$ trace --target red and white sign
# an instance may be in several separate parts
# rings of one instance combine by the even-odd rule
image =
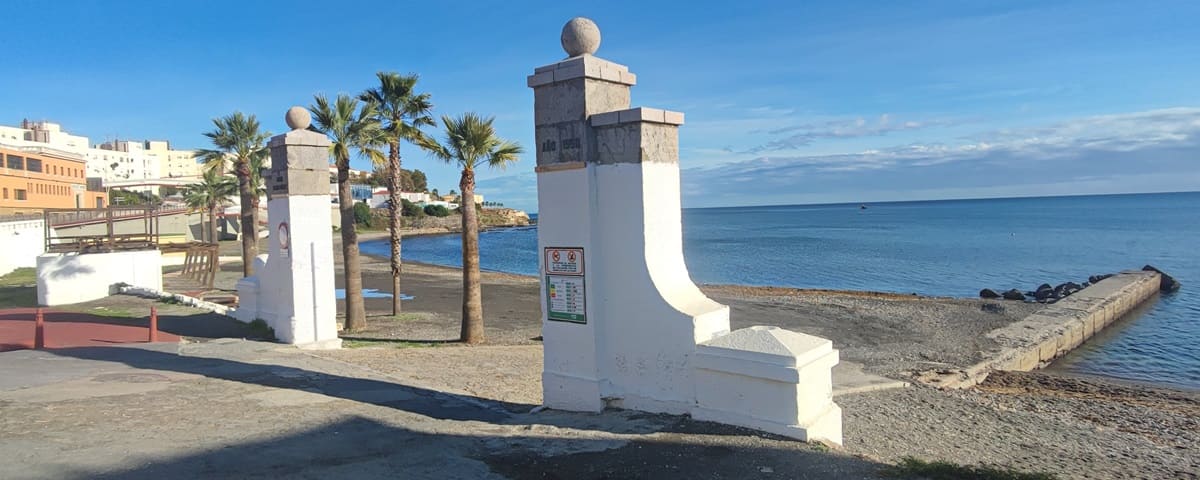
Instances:
[[[287,222],[281,222],[278,227],[277,232],[277,237],[280,248],[280,253],[283,258],[288,258],[290,254],[290,236],[289,227]]]
[[[544,274],[563,275],[571,275],[580,276],[584,275],[584,249],[573,247],[546,247],[544,253]]]

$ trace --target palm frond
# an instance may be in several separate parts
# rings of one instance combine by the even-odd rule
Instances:
[[[377,110],[378,105],[371,101],[362,102],[358,99],[344,94],[339,94],[332,102],[323,94],[314,95],[314,104],[309,107],[314,120],[313,129],[326,135],[331,140],[330,155],[339,169],[349,168],[349,161],[354,152],[376,163],[382,163],[383,154],[379,149],[387,144],[387,138],[380,126]]]
[[[502,139],[496,135],[493,125],[494,117],[484,118],[469,112],[455,118],[443,114],[442,121],[445,138],[441,143],[428,138],[423,147],[436,157],[448,163],[454,163],[464,170],[472,170],[485,163],[490,168],[503,168],[518,160],[523,148],[517,143]]]

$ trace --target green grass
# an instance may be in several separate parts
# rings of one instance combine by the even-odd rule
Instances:
[[[940,461],[929,462],[911,457],[905,457],[896,465],[887,467],[882,471],[885,475],[897,478],[936,480],[1056,480],[1056,476],[1046,473],[1026,473],[1007,468],[999,468],[984,466],[966,466]]]
[[[251,335],[250,336],[254,338],[273,340],[276,340],[275,332],[263,319],[256,319],[251,322],[248,325]]]
[[[22,308],[37,307],[36,268],[18,268],[7,274],[0,277],[0,308]]]
[[[0,276],[0,287],[11,287],[36,286],[37,280],[36,269],[32,268],[18,268],[6,275]]]
[[[182,302],[177,298],[173,296],[160,296],[157,300],[157,302],[169,305],[182,305]]]
[[[401,314],[393,316],[389,314],[375,315],[368,315],[367,319],[368,323],[377,321],[386,322],[408,322],[428,319],[427,318],[431,315],[429,313],[417,312],[402,312]]]
[[[134,318],[149,317],[149,308],[142,312],[135,312],[125,308],[115,307],[117,308],[110,307],[98,306],[91,308],[79,308],[73,309],[68,307],[68,309],[80,313],[84,313],[98,316],[118,318]]]
[[[400,349],[413,348],[428,348],[437,346],[433,343],[405,341],[381,340],[355,339],[343,339],[342,347],[348,348],[388,347]]]
[[[36,287],[13,287],[0,287],[0,308],[26,308],[37,307],[37,294]]]

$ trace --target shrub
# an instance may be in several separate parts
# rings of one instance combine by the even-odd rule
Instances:
[[[404,216],[412,217],[417,218],[421,217],[425,215],[425,211],[418,205],[405,199],[401,199],[402,205],[402,211]]]
[[[371,208],[365,203],[355,203],[353,207],[353,211],[356,224],[371,227]]]
[[[445,217],[449,215],[450,211],[445,207],[441,205],[428,205],[424,207],[424,213],[431,216],[441,217]]]

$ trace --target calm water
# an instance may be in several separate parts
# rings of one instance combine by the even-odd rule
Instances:
[[[685,254],[692,277],[696,282],[863,290],[973,297],[982,288],[1031,290],[1041,283],[1083,282],[1090,275],[1155,265],[1183,282],[1183,290],[1162,297],[1136,317],[1114,327],[1055,365],[1073,371],[1200,390],[1200,225],[1200,192],[1188,193],[889,203],[872,204],[866,211],[855,205],[781,206],[685,210],[683,215]],[[481,263],[484,269],[533,275],[537,273],[536,228],[496,230],[481,234]],[[460,239],[458,235],[406,238],[403,252],[405,259],[461,267]],[[387,255],[386,241],[363,243],[366,252]]]

